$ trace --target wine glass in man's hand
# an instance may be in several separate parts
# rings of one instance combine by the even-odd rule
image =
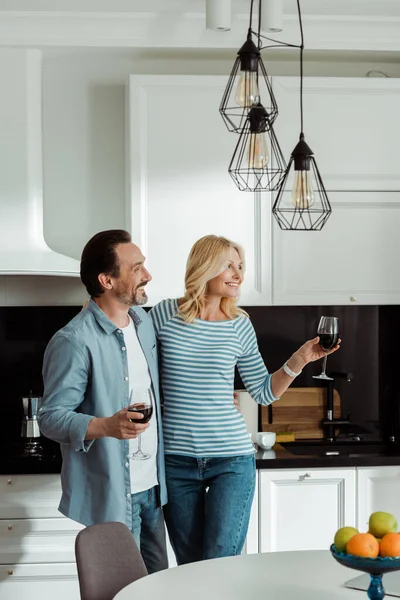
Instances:
[[[131,422],[138,423],[145,423],[149,422],[152,416],[153,410],[151,390],[149,389],[132,389],[130,393],[130,404],[128,407],[128,412],[143,414],[143,419],[130,419]],[[141,448],[141,434],[138,435],[138,448],[136,452],[128,454],[128,458],[135,460],[146,460],[150,458],[150,454],[143,452]]]

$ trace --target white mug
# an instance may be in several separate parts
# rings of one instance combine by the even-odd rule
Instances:
[[[267,450],[271,449],[274,445],[276,441],[276,433],[274,432],[258,432],[255,436],[255,440],[258,446],[259,446],[265,450]]]

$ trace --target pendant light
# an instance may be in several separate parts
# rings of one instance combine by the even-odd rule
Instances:
[[[257,36],[257,45],[253,42],[252,24],[254,0],[251,0],[250,19],[246,42],[239,50],[223,95],[219,110],[222,117],[229,131],[240,133],[244,127],[249,111],[253,105],[257,105],[262,99],[267,111],[269,124],[273,123],[278,114],[278,109],[269,78],[262,59],[259,46],[261,37]]]
[[[269,123],[268,112],[261,103],[251,107],[238,141],[228,170],[240,191],[274,190],[278,188],[285,173],[286,163],[273,128]]]
[[[298,13],[301,36],[300,55],[300,107],[301,129],[299,141],[292,152],[290,160],[280,184],[272,211],[281,229],[290,230],[317,231],[321,230],[332,212],[328,197],[312,151],[305,141],[303,130],[303,62],[304,40],[300,4],[300,0],[297,0]]]

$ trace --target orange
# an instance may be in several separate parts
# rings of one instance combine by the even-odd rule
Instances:
[[[400,557],[400,533],[387,533],[382,539],[380,545],[380,556],[385,557]]]
[[[349,541],[346,546],[347,553],[356,556],[375,558],[379,555],[379,543],[373,535],[369,533],[360,533],[353,536]]]

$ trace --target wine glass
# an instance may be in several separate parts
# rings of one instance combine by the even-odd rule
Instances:
[[[130,403],[128,407],[128,412],[134,412],[141,413],[144,417],[141,419],[128,419],[132,422],[137,423],[146,423],[150,421],[153,411],[152,398],[151,389],[132,389],[130,393]],[[141,450],[141,434],[138,435],[138,448],[136,452],[127,454],[129,459],[136,460],[146,460],[150,458],[150,454],[146,453]]]
[[[319,322],[317,333],[320,339],[319,343],[322,349],[327,352],[336,346],[339,338],[339,334],[338,317],[322,316]],[[332,380],[332,378],[326,375],[327,354],[324,355],[323,362],[322,371],[320,375],[316,376],[312,378],[327,380]]]

